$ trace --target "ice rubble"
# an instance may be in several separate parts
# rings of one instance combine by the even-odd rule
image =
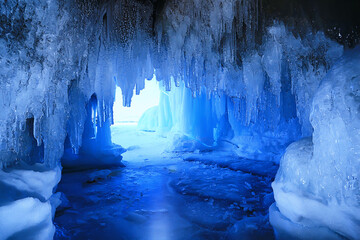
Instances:
[[[305,139],[291,144],[283,157],[273,186],[276,203],[271,209],[271,215],[270,219],[280,238],[286,239],[292,233],[299,239],[311,239],[315,236],[320,239],[341,239],[341,236],[351,239],[358,239],[360,235],[359,175],[360,123],[359,113],[360,101],[359,97],[360,83],[360,47],[347,51],[342,59],[338,61],[325,77],[316,93],[312,104],[310,121],[314,129],[312,138]]]

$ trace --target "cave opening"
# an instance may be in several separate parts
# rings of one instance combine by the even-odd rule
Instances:
[[[132,98],[130,106],[124,106],[124,96],[123,96],[120,88],[117,88],[115,100],[113,108],[114,123],[111,127],[111,138],[113,143],[120,145],[127,150],[122,155],[123,157],[122,162],[134,161],[138,162],[149,158],[145,156],[151,152],[156,152],[158,158],[160,158],[163,149],[160,145],[164,143],[161,139],[158,127],[159,117],[160,117],[158,113],[159,109],[161,91],[161,83],[156,80],[155,74],[151,80],[145,80],[144,88],[137,95],[134,88],[134,95]]]
[[[114,104],[113,109],[114,124],[137,124],[140,120],[143,114],[148,110],[153,107],[157,107],[159,103],[160,93],[160,89],[159,87],[161,83],[157,82],[155,74],[152,80],[145,80],[145,84],[144,89],[140,91],[140,92],[137,96],[134,89],[134,94],[132,98],[130,107],[124,106],[123,101],[124,96],[122,94],[121,88],[116,88],[116,95]]]
[[[266,223],[267,210],[273,201],[273,195],[270,184],[274,179],[278,166],[279,149],[285,150],[280,140],[264,136],[260,137],[249,131],[240,138],[238,134],[244,130],[233,128],[242,120],[234,118],[234,101],[224,96],[208,95],[205,89],[200,90],[196,96],[183,84],[177,86],[173,83],[169,92],[154,79],[145,83],[145,87],[138,96],[134,96],[130,107],[122,108],[122,95],[118,93],[114,105],[114,123],[111,127],[111,139],[113,143],[124,148],[121,161],[126,167],[113,167],[102,164],[89,169],[90,164],[80,172],[75,170],[64,174],[57,190],[63,193],[62,200],[67,203],[59,206],[54,220],[58,228],[55,237],[60,240],[75,234],[81,239],[92,238],[97,239],[103,237],[116,240],[120,236],[130,239],[144,238],[149,239],[194,239],[221,238],[226,234],[235,239],[240,234],[233,223],[244,224],[251,222],[259,229],[255,232],[245,233],[252,237],[259,237],[273,238],[273,231]],[[259,146],[272,142],[271,146],[266,147],[260,153]],[[217,117],[216,111],[220,112]]]

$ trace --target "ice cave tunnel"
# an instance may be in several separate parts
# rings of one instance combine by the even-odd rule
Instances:
[[[0,0],[0,201],[0,240],[97,239],[151,240],[324,239],[360,239],[360,1],[356,0],[8,0]]]

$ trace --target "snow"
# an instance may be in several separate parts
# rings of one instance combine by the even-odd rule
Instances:
[[[35,239],[33,238],[44,240],[51,239],[55,231],[52,221],[52,213],[51,206],[49,202],[44,203],[37,199],[29,197],[23,199],[17,200],[7,205],[0,207],[0,216],[1,220],[0,229],[0,239],[7,239],[10,237],[13,239]]]
[[[56,207],[59,205],[58,195],[53,195],[54,189],[60,180],[61,169],[58,167],[53,170],[44,169],[40,164],[32,167],[37,170],[26,169],[31,166],[23,166],[22,169],[7,169],[7,173],[0,169],[0,188],[1,192],[0,211],[0,239],[7,239],[11,237],[11,239],[47,239],[52,238],[55,228],[52,222]]]
[[[295,223],[291,221],[287,218],[283,216],[277,208],[275,203],[271,205],[269,212],[269,217],[271,224],[276,230],[275,234],[277,239],[297,239],[295,240],[306,239],[310,240],[313,239],[343,239],[338,235],[325,227],[314,225],[313,226],[309,225],[305,226],[300,223]]]
[[[33,194],[38,194],[41,200],[47,200],[51,197],[53,193],[53,189],[57,184],[60,180],[61,175],[61,171],[58,166],[56,169],[48,171],[38,171],[28,170],[16,169],[6,172],[0,170],[0,182],[6,185],[11,188],[14,188],[21,192],[25,192]]]
[[[127,151],[122,154],[123,158],[123,162],[126,166],[130,162],[138,162],[143,163],[150,160],[155,161],[163,161],[161,156],[171,145],[167,138],[160,136],[157,132],[142,131],[138,129],[137,125],[132,125],[116,124],[112,126],[112,136],[114,143],[121,144]]]

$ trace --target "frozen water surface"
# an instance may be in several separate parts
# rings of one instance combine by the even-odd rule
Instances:
[[[128,149],[123,155],[124,168],[65,173],[58,187],[58,191],[63,192],[68,200],[58,208],[55,219],[57,229],[55,239],[179,239],[240,239],[252,239],[256,238],[273,239],[273,232],[268,220],[267,209],[273,201],[270,184],[274,175],[274,171],[269,171],[268,175],[252,174],[250,164],[248,169],[244,166],[239,170],[200,161],[184,161],[185,156],[209,157],[230,158],[221,152],[201,153],[189,153],[184,155],[177,153],[167,152],[167,139],[153,132],[138,131],[136,125],[116,125],[112,127],[113,141]],[[126,141],[120,138],[125,135]]]

